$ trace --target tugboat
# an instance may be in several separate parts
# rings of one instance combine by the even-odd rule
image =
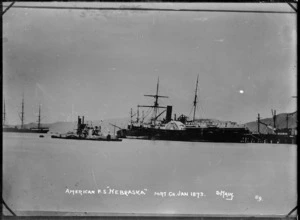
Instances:
[[[129,124],[127,129],[122,129],[118,131],[118,137],[123,138],[141,139],[158,140],[190,141],[203,142],[235,142],[239,143],[244,142],[244,135],[250,131],[245,127],[233,122],[228,122],[221,124],[214,124],[208,120],[196,120],[195,116],[197,105],[198,76],[196,86],[194,101],[194,112],[192,120],[188,120],[188,117],[182,114],[177,120],[175,114],[173,119],[171,118],[172,114],[172,106],[161,106],[157,103],[159,98],[169,98],[166,96],[161,96],[158,94],[159,88],[159,80],[158,78],[156,93],[155,95],[144,95],[147,96],[154,97],[155,99],[154,105],[150,106],[144,105],[138,105],[138,111],[140,107],[149,107],[154,109],[154,114],[149,123],[144,123],[144,116],[140,122],[138,116],[139,115],[137,110],[137,120],[134,124],[132,120],[133,115],[131,110],[131,123]],[[166,113],[165,119],[161,120],[157,119],[164,113]],[[159,114],[158,109],[166,109]]]
[[[20,128],[16,126],[14,127],[13,127],[6,125],[6,117],[5,104],[5,100],[4,102],[3,121],[2,131],[4,132],[8,132],[25,133],[47,133],[49,130],[49,128],[45,127],[41,127],[41,107],[39,106],[38,124],[36,128],[25,128],[24,123],[24,117],[25,119],[24,110],[24,96],[23,94],[22,103],[22,111],[20,116],[21,122],[21,126]]]
[[[104,141],[122,141],[122,139],[117,138],[119,137],[112,136],[109,132],[107,135],[103,135],[101,132],[101,126],[91,126],[87,124],[84,123],[84,117],[83,115],[81,119],[79,115],[78,118],[78,119],[76,132],[69,132],[65,134],[56,135],[52,135],[51,138],[65,139],[82,140]]]

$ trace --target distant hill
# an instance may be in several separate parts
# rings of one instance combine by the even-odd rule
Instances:
[[[276,127],[280,129],[285,128],[286,128],[286,118],[287,114],[289,115],[288,126],[290,128],[297,128],[297,112],[293,112],[295,113],[282,113],[277,115],[276,120]],[[257,127],[257,121],[252,121],[254,122],[249,122],[245,124],[246,128],[247,126],[251,132],[258,132]],[[266,119],[261,119],[261,122],[272,126],[273,128],[273,118],[264,118]],[[260,127],[260,132],[263,133],[270,133],[272,130],[261,124]]]

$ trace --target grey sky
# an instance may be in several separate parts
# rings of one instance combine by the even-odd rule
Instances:
[[[243,122],[254,121],[259,111],[262,117],[269,117],[273,108],[279,113],[296,111],[296,100],[291,98],[297,92],[296,81],[296,14],[231,13],[193,12],[138,12],[31,9],[11,8],[3,17],[3,92],[6,103],[7,118],[10,124],[19,123],[18,113],[21,108],[22,93],[24,90],[25,100],[26,122],[36,121],[36,113],[38,109],[38,102],[42,104],[43,117],[44,122],[69,121],[76,118],[76,114],[85,115],[89,119],[100,119],[122,117],[128,117],[131,106],[135,111],[138,104],[152,104],[153,100],[142,95],[154,93],[158,75],[160,79],[160,93],[171,98],[162,100],[161,104],[172,105],[174,113],[183,113],[188,115],[191,111],[197,75],[199,74],[199,106],[198,117]],[[255,4],[248,6],[240,4],[239,8],[246,10],[254,6],[269,10],[266,4]],[[278,4],[271,9],[293,11],[287,4]],[[217,7],[209,3],[209,7]]]

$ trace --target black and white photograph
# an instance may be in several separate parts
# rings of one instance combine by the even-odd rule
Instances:
[[[121,216],[220,217],[297,217],[297,5],[297,1],[232,3],[211,2],[199,3],[125,2],[17,2],[2,2],[2,213],[2,217],[15,216]]]

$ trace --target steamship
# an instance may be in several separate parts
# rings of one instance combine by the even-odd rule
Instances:
[[[172,119],[172,106],[160,106],[158,102],[159,98],[167,98],[169,97],[159,95],[159,77],[157,82],[156,93],[155,95],[144,95],[155,99],[154,105],[137,105],[138,109],[136,114],[133,114],[131,108],[131,119],[127,129],[120,129],[117,133],[118,137],[123,138],[137,139],[158,140],[190,141],[203,142],[235,142],[239,143],[244,141],[245,134],[249,134],[251,132],[246,127],[233,122],[215,123],[211,120],[197,120],[195,117],[196,110],[198,102],[197,98],[198,84],[198,76],[197,78],[194,101],[193,104],[193,116],[192,120],[183,114],[176,118],[176,114]],[[139,108],[149,108],[153,109],[153,116],[148,122],[144,122],[145,116],[139,117]],[[165,117],[161,120],[158,119],[165,113]],[[136,121],[133,121],[133,116],[136,116]],[[164,110],[159,112],[162,108]]]

